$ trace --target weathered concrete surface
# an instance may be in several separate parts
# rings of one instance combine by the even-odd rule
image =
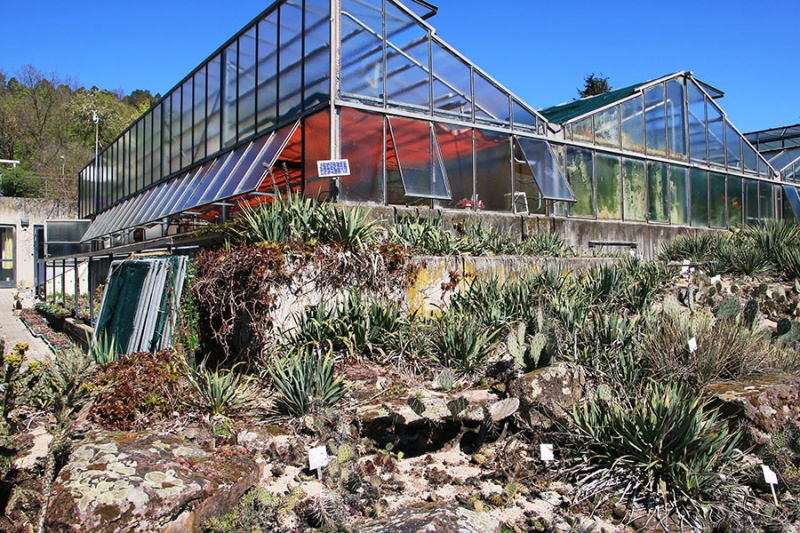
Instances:
[[[509,382],[508,389],[510,395],[520,400],[520,413],[533,421],[539,420],[539,409],[544,408],[558,415],[570,410],[572,406],[584,397],[586,381],[584,369],[577,365],[565,363],[558,363],[553,365],[532,371]]]
[[[718,403],[723,413],[729,417],[743,419],[761,431],[772,432],[780,428],[788,421],[800,422],[800,377],[787,374],[768,374],[748,377],[738,382],[728,382],[713,384],[707,387]]]
[[[364,533],[498,533],[502,530],[499,520],[486,514],[468,510],[451,504],[443,507],[435,507],[431,510],[431,505],[406,508],[393,515],[363,526],[360,531]]]
[[[48,527],[62,532],[101,533],[157,532],[170,533],[199,531],[203,521],[228,512],[243,494],[257,483],[261,476],[261,466],[243,449],[225,449],[211,455],[178,435],[164,434],[94,432],[90,434],[72,453],[68,462],[61,471],[52,489]]]

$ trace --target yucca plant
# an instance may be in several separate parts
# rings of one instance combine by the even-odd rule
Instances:
[[[790,279],[796,279],[800,278],[800,248],[795,247],[785,249],[780,253],[779,266],[779,270],[785,276]]]
[[[489,329],[484,325],[466,316],[452,312],[448,312],[431,321],[430,326],[431,331],[429,339],[432,356],[435,360],[444,366],[465,372],[470,373],[484,366],[501,331],[500,328]]]
[[[679,261],[688,259],[693,262],[701,262],[709,260],[718,243],[717,237],[705,233],[699,234],[681,235],[661,245],[661,249],[659,253],[659,258],[663,261]]]
[[[548,232],[535,234],[530,236],[521,243],[519,247],[520,253],[528,255],[538,255],[550,257],[565,257],[574,255],[574,251],[563,239],[559,233],[549,233]]]
[[[185,374],[195,391],[196,395],[194,404],[205,412],[212,416],[226,416],[235,411],[249,406],[255,396],[249,384],[252,378],[236,371],[236,367],[229,369],[220,369],[210,370],[203,363],[195,367],[185,365]]]
[[[99,335],[93,339],[87,335],[87,342],[89,346],[89,353],[95,363],[101,366],[105,366],[117,360],[119,356],[116,350],[116,340],[114,336],[108,337],[104,335]]]
[[[783,251],[787,249],[800,247],[800,227],[794,221],[786,219],[779,220],[764,220],[754,225],[748,225],[743,228],[742,233],[745,239],[751,241],[757,248],[761,250],[768,260],[776,264],[778,263]]]
[[[296,347],[288,356],[274,358],[267,367],[263,376],[269,378],[275,387],[278,395],[277,406],[280,411],[293,416],[303,416],[321,408],[330,407],[340,400],[346,391],[343,378],[335,376],[333,359],[330,352],[321,353],[311,344]]]
[[[573,468],[580,495],[588,497],[599,492],[612,492],[625,498],[658,505],[667,505],[681,512],[694,512],[702,499],[718,497],[726,483],[730,483],[737,470],[740,453],[736,447],[738,436],[729,432],[728,424],[708,402],[686,386],[651,381],[635,397],[604,400],[597,396],[574,408],[571,414],[575,441],[582,446],[584,461]]]
[[[381,229],[375,220],[371,219],[369,210],[358,207],[339,208],[331,204],[324,204],[320,213],[320,237],[325,242],[339,243],[351,250],[362,249],[375,241]]]

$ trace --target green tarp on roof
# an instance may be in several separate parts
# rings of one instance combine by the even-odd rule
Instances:
[[[644,82],[624,88],[613,90],[607,93],[577,100],[569,103],[557,105],[541,110],[540,113],[550,122],[562,124],[567,122],[574,118],[581,116],[633,95],[636,91],[651,82]]]

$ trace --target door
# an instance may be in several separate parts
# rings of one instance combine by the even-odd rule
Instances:
[[[0,287],[16,287],[15,272],[15,228],[12,226],[0,226]]]

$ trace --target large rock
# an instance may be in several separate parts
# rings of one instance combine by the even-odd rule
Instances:
[[[407,507],[392,515],[370,524],[366,524],[360,528],[361,533],[499,533],[501,530],[500,521],[485,513],[475,512],[453,505],[431,509],[428,505],[416,507]]]
[[[761,431],[772,432],[780,428],[788,421],[797,422],[800,418],[800,378],[787,374],[767,374],[747,377],[738,382],[727,382],[712,384],[708,388],[720,405],[720,410],[728,416],[743,419]]]
[[[73,451],[68,462],[61,471],[52,489],[48,525],[52,531],[91,533],[161,532],[165,533],[199,531],[203,521],[229,511],[242,495],[260,480],[260,465],[242,448],[226,448],[209,453],[179,436],[171,434],[142,434],[93,432]]]
[[[559,363],[535,370],[511,380],[508,385],[508,391],[510,395],[520,400],[520,413],[535,422],[544,421],[540,412],[547,411],[558,416],[571,409],[573,405],[583,398],[586,384],[585,373],[581,366],[567,363]]]

